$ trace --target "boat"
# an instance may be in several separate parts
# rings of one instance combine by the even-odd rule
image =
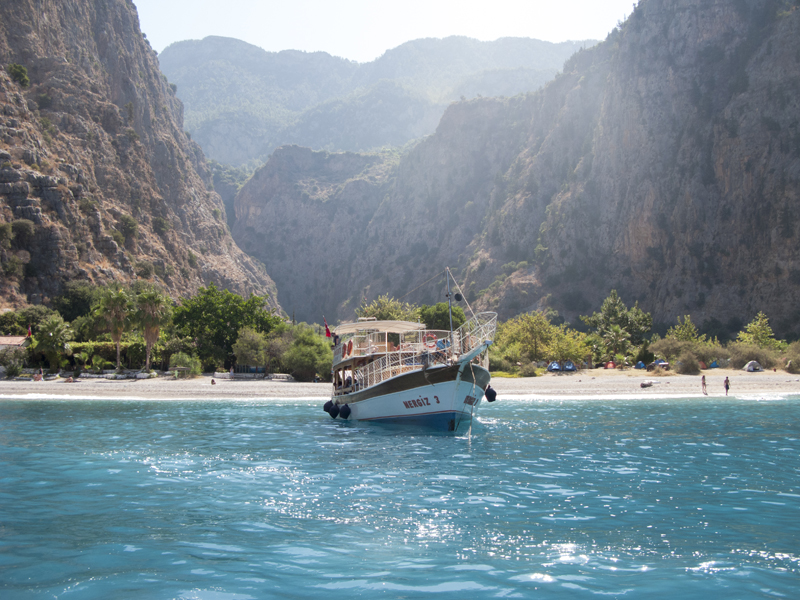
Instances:
[[[363,318],[355,322],[342,324],[334,329],[334,356],[332,368],[333,390],[331,399],[323,406],[332,418],[394,425],[405,425],[426,430],[450,433],[458,433],[469,428],[483,399],[493,403],[497,394],[491,387],[488,366],[488,350],[494,339],[497,323],[497,313],[483,312],[474,315],[461,326],[447,331],[427,329],[424,323]],[[448,272],[448,300],[452,312]],[[460,301],[464,297],[457,293],[454,297]]]

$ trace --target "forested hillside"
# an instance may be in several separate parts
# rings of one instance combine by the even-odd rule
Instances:
[[[704,2],[696,0],[641,0],[628,20],[599,45],[578,53],[564,65],[564,72],[540,91],[505,99],[478,98],[449,105],[435,133],[404,154],[361,157],[285,148],[278,151],[237,197],[234,236],[246,251],[261,259],[276,279],[285,308],[309,319],[323,311],[347,318],[362,299],[388,293],[399,297],[447,265],[456,268],[475,307],[497,309],[503,318],[536,308],[554,308],[571,321],[594,310],[613,288],[629,303],[636,301],[659,322],[674,323],[677,316],[689,314],[708,329],[735,331],[762,309],[783,336],[800,336],[796,299],[800,290],[800,122],[800,12],[796,1]],[[408,300],[431,303],[441,289],[437,281],[416,291]]]
[[[536,89],[551,79],[576,49],[593,45],[594,41],[551,43],[532,39],[508,38],[486,43],[463,37],[414,40],[389,51],[371,63],[359,64],[321,52],[307,53],[289,50],[276,53],[267,52],[239,40],[209,36],[203,40],[178,42],[165,49],[159,57],[161,68],[177,89],[177,96],[186,104],[186,128],[209,157],[231,166],[262,162],[278,145],[297,144],[316,149],[362,151],[389,146],[401,146],[411,140],[433,132],[448,103],[463,97],[511,95]]]

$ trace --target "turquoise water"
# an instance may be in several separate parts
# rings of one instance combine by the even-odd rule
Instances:
[[[538,401],[502,399],[485,406],[469,434],[459,437],[423,435],[331,420],[321,409],[322,401],[280,400],[242,402],[56,401],[0,401],[0,596],[4,598],[197,598],[201,599],[402,597],[485,598],[503,597],[580,598],[797,598],[800,592],[800,399],[760,401],[739,399]]]

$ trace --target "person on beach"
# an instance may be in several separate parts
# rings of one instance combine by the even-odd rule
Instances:
[[[707,395],[707,389],[705,376],[704,374],[701,378],[701,385],[702,391],[704,395]]]
[[[724,381],[725,394],[727,397],[730,386],[729,378],[727,376]]]

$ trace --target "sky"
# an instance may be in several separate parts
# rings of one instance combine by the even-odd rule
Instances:
[[[332,55],[360,62],[372,61],[388,50],[414,39],[460,35],[490,42],[502,37],[527,37],[554,42],[570,40],[602,39],[634,9],[632,0],[135,0],[139,13],[141,29],[158,53],[173,42],[215,35],[236,38],[270,51],[286,50],[325,51]]]

